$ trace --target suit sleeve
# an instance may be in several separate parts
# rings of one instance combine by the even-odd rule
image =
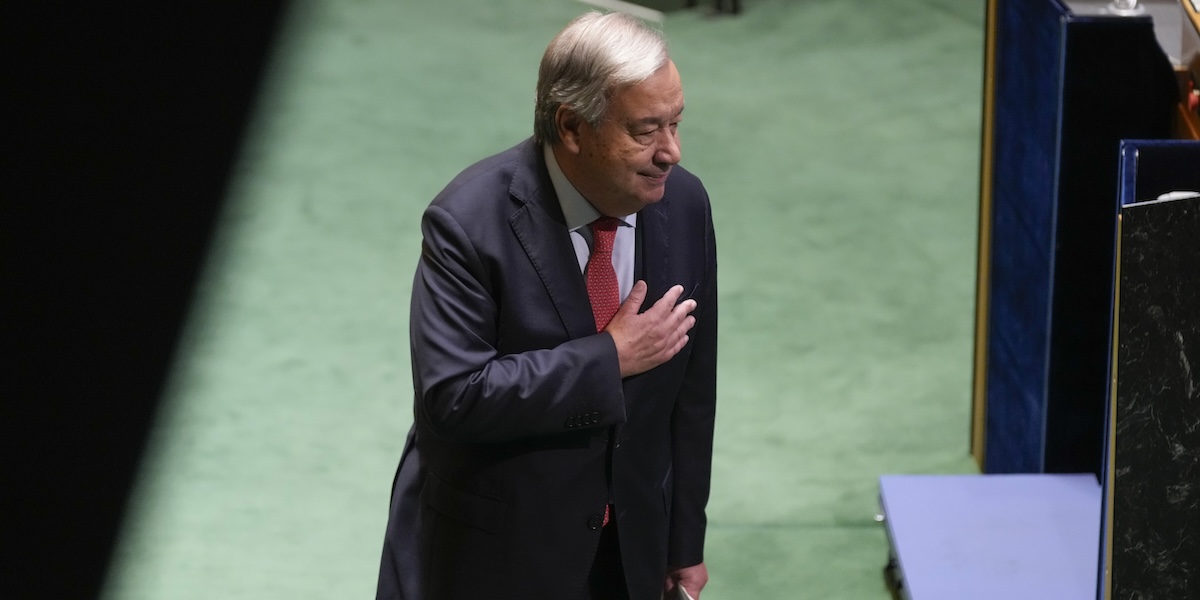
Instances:
[[[696,324],[690,334],[694,345],[672,417],[672,446],[674,477],[668,559],[668,564],[674,567],[688,567],[704,562],[703,550],[707,523],[705,509],[709,497],[716,404],[717,362],[717,280],[716,247],[710,207],[705,196],[704,209],[704,241],[705,277],[701,292],[697,294]]]
[[[417,416],[439,437],[460,442],[500,442],[615,424],[626,420],[615,344],[607,332],[565,341],[556,347],[504,355],[498,351],[499,312],[495,292],[487,283],[507,273],[490,273],[475,245],[451,214],[434,204],[426,212],[422,221],[423,247],[414,282],[410,321],[410,333],[416,397],[413,405]]]

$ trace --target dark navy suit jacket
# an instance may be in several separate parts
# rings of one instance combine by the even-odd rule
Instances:
[[[676,165],[668,179],[664,198],[638,213],[635,271],[649,286],[645,309],[677,283],[699,303],[688,344],[672,360],[645,373],[622,380],[612,336],[596,332],[584,280],[539,146],[529,140],[463,170],[433,201],[422,218],[423,247],[413,286],[410,326],[414,387],[414,419],[395,479],[377,596],[380,600],[585,599],[587,578],[599,539],[605,503],[613,502],[631,600],[658,600],[668,566],[691,566],[703,560],[715,409],[717,334],[716,251],[708,195],[697,177]]]

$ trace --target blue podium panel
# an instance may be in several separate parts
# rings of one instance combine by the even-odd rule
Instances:
[[[987,262],[979,267],[988,284],[981,292],[984,366],[976,372],[984,400],[975,417],[982,420],[982,467],[988,473],[1100,473],[1102,464],[1115,234],[1113,199],[1117,196],[1118,149],[1121,138],[1169,138],[1177,88],[1170,62],[1158,46],[1151,18],[1077,14],[1074,9],[1106,4],[1055,0],[995,1],[994,110],[990,170],[981,222],[989,224]]]
[[[995,112],[990,216],[991,230],[991,264],[986,266],[990,280],[989,312],[985,334],[988,361],[984,375],[987,399],[984,469],[989,472],[1012,473],[1037,473],[1044,470],[1046,397],[1050,327],[1051,284],[1053,280],[1056,182],[1062,68],[1060,64],[1064,33],[1060,22],[1070,13],[1059,1],[1001,2],[994,33],[997,38]]]
[[[1101,488],[1092,474],[1038,475],[893,475],[880,478],[880,495],[901,594],[912,600],[1095,600],[1101,525]]]

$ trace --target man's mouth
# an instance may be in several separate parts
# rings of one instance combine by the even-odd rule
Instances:
[[[660,182],[665,180],[669,174],[669,170],[665,171],[650,173],[643,172],[641,175],[654,182]]]

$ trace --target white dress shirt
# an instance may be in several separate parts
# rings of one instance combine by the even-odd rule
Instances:
[[[579,193],[567,179],[559,166],[549,145],[543,145],[545,160],[553,186],[560,203],[571,237],[581,272],[585,272],[588,259],[590,255],[592,236],[590,223],[603,215]],[[621,223],[616,232],[612,256],[613,264],[620,290],[620,298],[622,302],[626,299],[634,283],[635,230],[637,218],[636,213],[620,219]]]

